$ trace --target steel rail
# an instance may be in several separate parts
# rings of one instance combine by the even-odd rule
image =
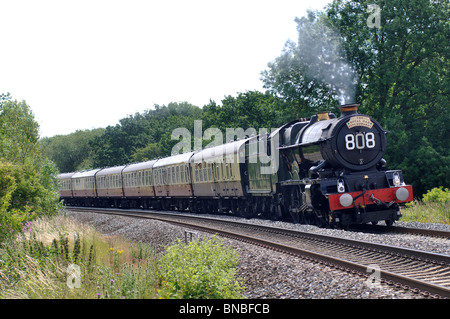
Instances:
[[[399,226],[394,226],[388,227],[380,225],[366,225],[356,225],[349,228],[350,231],[362,231],[372,233],[391,233],[408,234],[424,236],[435,237],[441,238],[450,239],[450,231],[438,230],[427,229],[421,228],[414,228]]]
[[[240,229],[250,229],[304,239],[308,238],[318,242],[331,242],[359,249],[364,249],[378,253],[382,255],[403,256],[420,261],[430,260],[434,264],[450,268],[450,256],[411,249],[354,240],[281,228],[257,225],[253,225],[248,223],[201,216],[137,210],[69,208],[70,210],[95,212],[118,215],[129,217],[154,219],[184,227],[206,232],[219,234],[223,236],[265,247],[293,255],[310,259],[328,266],[335,267],[367,278],[368,265],[307,249],[303,249],[251,236],[225,230],[217,228],[217,224],[227,224]],[[426,296],[430,295],[436,297],[450,298],[450,288],[427,281],[391,271],[380,269],[381,282],[402,287],[416,292],[420,292]],[[199,225],[198,221],[202,222],[215,223],[216,226]],[[197,221],[197,224],[193,224],[193,220]]]

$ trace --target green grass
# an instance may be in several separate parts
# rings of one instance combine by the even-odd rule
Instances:
[[[133,243],[119,236],[104,236],[88,226],[78,223],[71,217],[58,216],[39,219],[23,228],[23,232],[13,239],[0,243],[0,298],[33,298],[78,299],[115,298],[119,299],[144,298],[239,298],[242,287],[235,278],[235,270],[238,258],[237,253],[216,238],[205,240],[197,240],[187,244],[177,242],[167,248],[166,254],[158,255],[150,245]],[[199,256],[205,256],[202,262],[198,264]],[[186,269],[192,270],[189,274]]]
[[[407,204],[405,208],[402,209],[402,217],[399,221],[410,222],[435,223],[438,223],[450,225],[450,202],[434,202],[430,201],[426,202],[415,200],[414,202]]]

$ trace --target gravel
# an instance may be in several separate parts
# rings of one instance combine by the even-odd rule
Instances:
[[[224,242],[230,245],[240,253],[240,261],[238,267],[238,275],[246,287],[245,297],[252,299],[268,298],[287,299],[309,298],[318,299],[327,298],[375,299],[379,298],[392,299],[401,299],[424,298],[420,295],[382,284],[368,284],[364,278],[299,258],[230,239],[224,239]],[[67,211],[66,214],[73,217],[82,222],[93,225],[100,232],[110,235],[122,235],[130,240],[152,244],[160,252],[164,252],[164,247],[177,238],[184,239],[184,228],[153,220],[144,220],[118,216],[112,216],[82,212]],[[295,229],[380,243],[389,244],[450,255],[450,248],[449,241],[445,239],[433,238],[402,234],[375,234],[328,229],[322,229],[318,227],[260,220],[251,220],[246,222],[259,223],[279,227]],[[450,231],[450,226],[437,224],[422,224],[422,227],[433,227]],[[413,227],[410,223],[397,223],[402,226]],[[420,227],[417,222],[414,227]],[[211,235],[199,233],[203,236]]]

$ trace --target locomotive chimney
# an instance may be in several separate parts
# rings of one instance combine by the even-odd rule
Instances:
[[[344,104],[346,105],[341,105],[340,108],[341,113],[341,117],[347,116],[355,114],[357,114],[357,109],[358,111],[359,104]]]

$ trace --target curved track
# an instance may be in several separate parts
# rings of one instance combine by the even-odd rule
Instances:
[[[66,208],[75,211],[86,211],[96,213],[111,214],[139,218],[149,218],[172,223],[184,227],[217,234],[258,245],[304,258],[312,259],[325,265],[363,276],[368,277],[367,284],[375,284],[386,283],[392,285],[428,296],[450,298],[450,256],[393,246],[372,243],[273,227],[264,226],[222,219],[194,215],[135,210],[104,209]]]

